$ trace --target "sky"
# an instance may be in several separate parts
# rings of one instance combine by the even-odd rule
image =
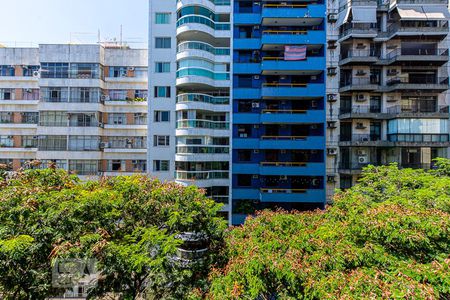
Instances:
[[[123,41],[127,42],[132,48],[147,48],[148,30],[148,0],[0,0],[0,6],[2,13],[2,21],[0,27],[0,44],[8,46],[26,47],[35,46],[40,43],[96,43],[98,39],[98,31],[100,31],[101,41],[120,39],[121,24],[123,29]]]

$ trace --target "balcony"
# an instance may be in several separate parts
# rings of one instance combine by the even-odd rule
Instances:
[[[345,53],[341,54],[340,60],[339,63],[340,66],[346,65],[359,64],[363,63],[364,64],[373,64],[379,61],[379,54],[372,50],[367,50],[351,49],[353,50],[349,50]]]
[[[377,135],[367,134],[354,134],[352,135],[341,135],[339,138],[339,146],[343,147],[347,146],[366,147],[389,147],[393,146],[393,143],[389,141],[382,140],[381,136]]]
[[[395,36],[402,36],[415,37],[430,36],[434,37],[443,38],[448,35],[449,31],[448,21],[443,22],[435,21],[437,22],[415,21],[402,21],[399,23],[395,23],[388,26],[387,31],[387,35],[391,38]]]
[[[258,170],[260,175],[274,176],[272,175],[279,176],[283,175],[290,176],[296,176],[300,175],[307,176],[320,176],[324,174],[325,167],[325,163],[309,162],[275,162],[268,161],[264,162],[261,162]]]
[[[443,92],[449,89],[449,77],[437,77],[433,75],[422,75],[416,76],[408,74],[404,77],[396,77],[391,79],[387,81],[386,86],[382,88],[385,92],[389,92],[401,90],[415,91],[420,90],[425,90],[429,92]]]
[[[389,107],[387,109],[387,114],[389,119],[396,118],[436,118],[449,119],[449,106],[445,105],[446,106],[438,106],[433,103],[429,104],[423,103],[424,104],[419,103],[415,105],[400,105]]]
[[[347,28],[342,31],[339,35],[339,41],[341,42],[347,39],[352,38],[375,38],[378,34],[378,29],[374,26],[377,24],[367,23],[363,23],[359,24],[353,24],[351,28]]]
[[[326,44],[326,33],[322,30],[266,30],[262,34],[262,38],[261,40],[262,44],[288,45],[309,44]]]
[[[422,48],[414,49],[402,49],[400,48],[388,53],[386,58],[389,65],[401,64],[406,62],[414,63],[414,65],[437,66],[441,66],[449,61],[449,48],[437,49],[420,49]]]
[[[377,106],[364,106],[356,105],[358,106],[353,106],[350,108],[341,108],[340,110],[339,119],[385,119],[387,116],[381,112],[381,107]]]
[[[449,134],[388,134],[388,141],[392,143],[396,146],[409,146],[413,147],[417,146],[417,147],[421,146],[430,147],[450,147]]]
[[[263,73],[269,71],[304,71],[317,70],[321,70],[325,69],[326,61],[325,57],[308,57],[304,60],[298,61],[288,61],[283,57],[263,57],[261,65],[261,69]]]
[[[176,171],[175,174],[175,180],[186,181],[200,181],[205,180],[224,179],[228,179],[229,177],[229,171]]]
[[[380,82],[377,78],[363,77],[352,77],[352,78],[345,80],[340,83],[340,87],[339,92],[360,91],[376,91],[380,89],[380,87],[381,89]]]
[[[321,120],[325,121],[325,110],[304,110],[282,109],[262,109],[260,117],[260,123],[265,123],[316,123]]]
[[[183,120],[178,120],[177,123],[177,129],[199,128],[203,129],[224,130],[229,130],[229,122],[217,121],[206,120],[190,119],[187,119]]]
[[[316,203],[325,203],[325,189],[309,189],[287,188],[260,188],[260,200],[263,202],[293,202]]]
[[[318,18],[323,19],[324,13],[326,9],[323,4],[314,4],[310,3],[294,4],[280,3],[278,4],[263,4],[262,11],[263,25],[265,21],[270,21],[270,19],[298,19],[296,20],[291,20],[290,25],[298,24],[300,20],[302,21],[311,21]],[[307,18],[304,16],[308,16]]]
[[[263,98],[287,98],[310,97],[321,97],[325,92],[325,84],[321,83],[263,83],[261,93]]]

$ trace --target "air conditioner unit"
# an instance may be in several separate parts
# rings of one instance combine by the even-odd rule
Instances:
[[[316,187],[320,185],[320,180],[316,178],[314,180],[313,178],[311,182],[312,184],[312,185]]]
[[[327,128],[329,129],[333,129],[337,128],[336,121],[328,121],[327,124]]]
[[[330,102],[336,102],[337,100],[337,94],[328,94],[327,97],[327,101]]]
[[[327,182],[330,183],[334,183],[336,182],[335,177],[337,176],[333,175],[327,175]]]
[[[135,67],[128,67],[127,70],[130,71],[134,71],[135,69]]]
[[[357,76],[362,76],[366,75],[366,72],[363,70],[357,70],[356,75]]]
[[[337,149],[335,148],[328,148],[327,150],[327,154],[329,155],[333,155],[331,156],[337,155]]]
[[[312,100],[311,103],[311,107],[313,108],[317,108],[318,106],[318,102],[316,100]]]
[[[261,105],[257,102],[252,102],[252,108],[259,108],[260,106]]]
[[[41,75],[40,71],[33,71],[33,77],[36,78],[40,78],[41,76]]]
[[[366,98],[364,94],[358,94],[356,98],[356,101],[361,102],[367,101],[366,100]]]
[[[313,130],[314,130],[318,129],[318,125],[316,124],[312,124],[310,128]]]
[[[247,138],[248,135],[245,133],[240,133],[239,136],[241,138]]]
[[[23,90],[27,93],[32,93],[32,89],[25,89]]]
[[[260,78],[260,76],[258,75],[254,75],[254,77],[252,77],[256,80],[259,80]]]
[[[259,154],[260,150],[259,152],[259,149],[254,149],[253,152],[255,154]]]
[[[357,123],[356,125],[356,129],[363,129],[368,128],[363,124],[365,123]]]
[[[255,174],[251,177],[254,179],[258,179],[259,177],[259,175],[257,174]]]
[[[287,180],[287,178],[288,180],[287,175],[281,175],[280,178],[280,180]]]
[[[368,163],[368,159],[367,156],[359,156],[358,159],[358,163],[360,164],[364,164]]]
[[[98,126],[101,128],[105,128],[104,127],[105,124],[101,123],[100,122]]]
[[[365,156],[367,154],[365,150],[357,150],[357,155],[360,156]]]
[[[390,76],[394,76],[398,74],[398,73],[397,69],[390,69],[387,71],[387,75]]]
[[[256,124],[252,127],[255,129],[259,129],[259,125]]]

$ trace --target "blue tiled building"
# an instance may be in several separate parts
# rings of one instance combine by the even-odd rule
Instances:
[[[232,130],[232,224],[242,223],[247,215],[256,210],[267,208],[279,208],[300,210],[324,207],[326,199],[326,133],[326,35],[326,6],[324,1],[257,1],[234,0],[232,58],[232,97],[233,101]],[[306,50],[306,58],[298,60],[287,60],[286,52]]]

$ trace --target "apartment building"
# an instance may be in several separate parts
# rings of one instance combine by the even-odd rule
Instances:
[[[186,185],[197,185],[205,188],[209,196],[226,205],[224,210],[232,224],[242,223],[247,215],[264,208],[307,209],[324,207],[326,195],[326,50],[327,21],[325,1],[281,1],[179,0],[174,3],[165,1],[150,1],[149,68],[149,137],[153,142],[149,147],[150,174]]]
[[[242,223],[247,215],[264,208],[279,208],[301,210],[319,208],[323,208],[325,204],[326,172],[326,106],[326,32],[327,22],[325,1],[258,1],[236,0],[234,3],[233,74],[233,184],[232,196],[233,202],[233,224]]]
[[[132,49],[114,44],[106,45],[40,45],[36,48],[0,48],[0,164],[7,165],[9,169],[46,167],[49,162],[53,162],[59,167],[83,176],[115,175],[147,172],[147,50]],[[29,164],[35,160],[42,161],[41,165]]]
[[[338,119],[339,125],[328,133],[328,171],[330,175],[339,174],[335,187],[347,188],[353,185],[364,167],[369,164],[380,165],[396,162],[402,167],[430,169],[435,157],[448,157],[449,137],[449,99],[448,94],[449,84],[448,69],[449,51],[448,38],[450,17],[447,0],[432,0],[428,1],[406,0],[374,1],[341,0],[329,5],[332,12],[339,10],[335,23],[329,30],[328,42],[334,49],[330,51],[328,64],[331,69],[337,70],[338,80],[329,80],[328,94],[329,106],[329,115]]]
[[[150,1],[149,24],[149,116],[149,146],[148,151],[149,171],[151,175],[167,180],[172,180],[185,186],[195,185],[205,189],[208,196],[223,204],[223,216],[229,219],[231,183],[231,109],[230,92],[231,56],[230,52],[231,40],[232,8],[228,0],[207,1],[187,0],[177,1]]]

